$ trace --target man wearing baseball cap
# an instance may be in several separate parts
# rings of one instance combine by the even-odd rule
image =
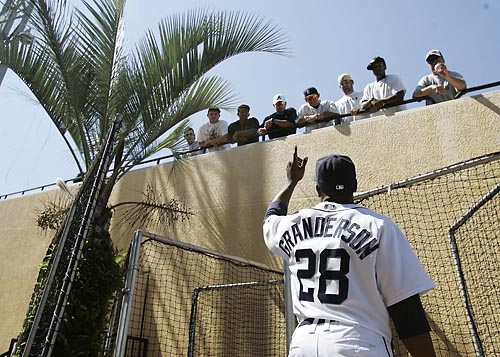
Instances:
[[[304,97],[306,103],[301,106],[298,111],[298,116],[296,122],[297,126],[306,126],[305,132],[310,132],[314,129],[322,128],[334,124],[339,124],[339,122],[332,123],[333,120],[337,119],[340,115],[336,106],[335,103],[329,100],[320,100],[320,94],[315,87],[311,87],[304,90]]]
[[[368,110],[373,116],[382,115],[392,115],[398,111],[405,110],[407,106],[401,105],[394,106],[398,103],[403,101],[406,90],[401,79],[397,75],[391,74],[386,74],[387,65],[383,57],[377,56],[372,59],[366,69],[372,71],[376,79],[375,81],[366,85],[363,92],[363,97],[361,101],[362,109]]]
[[[461,92],[467,88],[466,83],[462,75],[457,72],[449,71],[445,63],[444,57],[440,51],[436,49],[429,51],[426,55],[426,62],[428,63],[431,73],[421,78],[413,94],[414,99],[422,97],[428,97],[431,99],[426,99],[426,105],[429,105],[454,99],[460,90]]]
[[[335,104],[338,109],[340,114],[352,114],[349,117],[343,118],[343,122],[350,122],[368,117],[365,115],[356,115],[361,108],[361,101],[363,93],[354,91],[354,82],[349,74],[343,73],[338,76],[339,87],[344,93],[343,97],[336,101]]]
[[[297,117],[296,110],[292,107],[287,107],[287,102],[283,94],[276,94],[273,98],[273,105],[276,111],[265,118],[258,131],[259,135],[268,135],[270,139],[272,139],[287,136],[296,133],[296,128],[295,121]]]
[[[355,165],[349,157],[335,154],[320,158],[316,163],[316,191],[322,202],[312,207],[287,215],[288,205],[295,188],[304,176],[308,158],[299,158],[296,146],[292,161],[287,164],[287,182],[267,209],[263,226],[264,240],[270,250],[284,259],[290,272],[290,287],[294,312],[299,322],[289,347],[289,357],[352,356],[393,356],[391,345],[391,318],[399,337],[413,357],[434,357],[435,353],[429,332],[430,328],[419,296],[433,288],[434,284],[426,272],[401,231],[391,219],[354,203],[353,193],[357,190],[357,183]]]

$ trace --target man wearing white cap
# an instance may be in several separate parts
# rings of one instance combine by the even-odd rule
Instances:
[[[458,92],[466,89],[466,83],[462,75],[456,72],[449,71],[446,66],[444,58],[442,54],[439,50],[435,49],[430,51],[426,54],[426,61],[429,65],[431,72],[432,73],[422,77],[413,93],[413,99],[426,96],[431,98],[431,100],[426,100],[427,105],[438,103],[454,99]]]
[[[297,117],[297,114],[295,109],[291,107],[287,108],[286,106],[287,102],[283,94],[276,94],[273,98],[273,105],[276,110],[275,112],[265,118],[257,133],[260,135],[268,135],[270,139],[272,139],[287,136],[296,133],[296,128],[295,121]]]
[[[363,94],[362,92],[355,92],[353,88],[354,82],[349,74],[345,73],[338,76],[339,88],[344,92],[344,96],[335,102],[335,104],[340,114],[352,114],[351,116],[343,118],[343,123],[348,123],[353,121],[362,119],[368,117],[365,115],[355,115],[361,108],[361,101]]]

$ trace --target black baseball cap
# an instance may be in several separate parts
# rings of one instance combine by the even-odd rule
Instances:
[[[319,94],[317,89],[315,87],[311,87],[304,90],[304,97],[308,97],[309,95],[318,94]]]
[[[384,58],[380,57],[381,56],[377,56],[373,58],[372,58],[370,62],[367,67],[367,70],[372,70],[372,66],[374,63],[381,62],[386,66],[386,62],[385,62]]]
[[[324,194],[332,194],[336,192],[355,192],[357,188],[357,184],[355,166],[351,159],[347,156],[335,154],[323,157],[317,160],[316,165],[316,183]]]

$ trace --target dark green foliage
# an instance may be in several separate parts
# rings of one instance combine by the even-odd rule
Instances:
[[[110,306],[114,293],[122,285],[124,273],[116,261],[117,254],[107,231],[98,234],[94,230],[84,245],[82,255],[61,324],[54,349],[53,356],[57,357],[78,356],[98,356],[103,349],[103,342]]]

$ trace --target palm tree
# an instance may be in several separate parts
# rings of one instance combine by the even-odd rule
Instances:
[[[181,141],[181,132],[189,115],[212,106],[228,107],[234,104],[233,90],[227,81],[215,76],[206,76],[207,72],[222,61],[238,54],[255,51],[287,55],[286,40],[283,32],[269,21],[251,14],[240,12],[209,11],[205,9],[197,9],[182,15],[173,15],[160,22],[157,35],[152,31],[147,31],[142,40],[129,52],[123,46],[125,0],[104,0],[82,1],[83,9],[71,8],[66,0],[28,0],[25,7],[31,11],[28,26],[34,31],[32,43],[16,40],[15,34],[0,43],[0,61],[20,77],[43,107],[64,139],[81,174],[86,171],[94,158],[112,120],[119,115],[123,118],[124,124],[120,135],[121,143],[114,150],[115,168],[108,182],[108,194],[118,179],[135,165],[162,148],[176,149]]]
[[[162,148],[174,150],[181,144],[182,132],[190,115],[213,106],[227,108],[234,104],[233,90],[228,82],[216,76],[207,76],[207,72],[222,61],[238,54],[250,52],[263,52],[287,55],[285,34],[269,21],[251,14],[237,11],[230,12],[199,9],[166,18],[158,25],[158,32],[148,31],[140,42],[130,51],[123,46],[125,0],[83,0],[80,8],[71,6],[67,0],[24,0],[24,10],[29,16],[27,27],[32,29],[32,41],[20,41],[19,34],[14,33],[8,37],[0,39],[0,61],[20,77],[43,107],[65,141],[81,174],[88,170],[97,154],[112,121],[119,115],[124,121],[113,153],[114,166],[100,197],[100,206],[105,207],[115,183],[131,168]]]

